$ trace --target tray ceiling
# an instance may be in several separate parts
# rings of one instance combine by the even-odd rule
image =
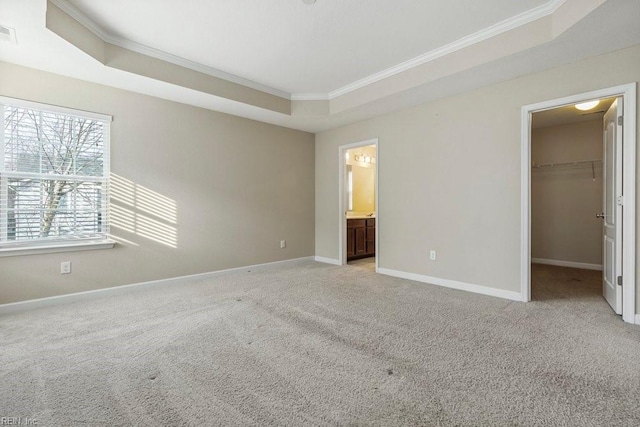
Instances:
[[[551,2],[547,0],[459,0],[453,1],[431,0],[318,0],[314,5],[306,5],[300,0],[220,0],[212,1],[190,0],[114,0],[106,1],[84,0],[66,0],[74,7],[109,35],[124,41],[133,42],[291,94],[327,94],[362,79],[505,21],[512,21]]]
[[[576,61],[640,43],[640,28],[635,17],[640,16],[640,2],[633,0],[499,0],[446,2],[433,0],[319,0],[313,5],[306,5],[300,0],[181,0],[92,1],[86,0],[0,0],[0,25],[16,30],[17,43],[0,42],[0,60],[88,81],[314,133],[483,86]]]

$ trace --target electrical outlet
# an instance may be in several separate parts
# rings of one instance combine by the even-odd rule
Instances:
[[[430,253],[430,260],[435,261],[437,257],[436,251],[435,250],[431,250]]]
[[[285,240],[281,240],[280,243],[280,247],[281,249],[286,247],[286,242]]]
[[[69,261],[65,262],[61,262],[61,266],[60,270],[61,274],[70,274],[71,272],[71,262]]]

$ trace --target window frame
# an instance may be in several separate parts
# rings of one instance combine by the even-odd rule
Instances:
[[[0,96],[0,105],[3,109],[0,119],[0,206],[6,209],[0,209],[0,257],[86,250],[103,249],[113,248],[115,241],[109,238],[110,227],[109,200],[110,172],[110,140],[112,116],[32,101],[15,98]],[[4,154],[5,144],[4,133],[5,129],[4,116],[4,105],[6,105],[65,115],[92,120],[105,122],[103,138],[103,178],[105,185],[102,210],[105,217],[103,237],[58,239],[53,239],[46,241],[25,241],[10,243],[6,242],[7,225],[6,212],[7,178],[1,174],[4,170]]]

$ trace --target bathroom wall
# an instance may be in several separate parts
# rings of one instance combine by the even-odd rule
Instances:
[[[348,150],[349,156],[346,160],[346,164],[352,166],[353,192],[353,202],[352,211],[357,212],[364,212],[369,213],[376,211],[375,200],[375,162],[368,163],[356,160],[357,156],[367,156],[373,159],[376,157],[376,150],[374,145]]]

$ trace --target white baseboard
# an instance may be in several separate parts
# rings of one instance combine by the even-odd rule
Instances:
[[[181,284],[193,281],[206,279],[221,275],[234,273],[251,269],[258,269],[278,265],[284,265],[289,264],[294,265],[301,262],[314,260],[313,256],[273,262],[247,266],[189,275],[118,286],[88,291],[23,301],[5,304],[0,304],[0,315],[32,310],[71,302],[127,293],[131,291],[166,285],[174,285]]]
[[[466,283],[452,280],[405,272],[383,268],[379,268],[377,271],[378,273],[391,276],[445,287],[455,289],[506,299],[516,301],[523,301],[522,294],[518,292],[504,290],[473,284]]]
[[[342,265],[340,261],[338,259],[328,258],[317,256],[315,256],[314,260],[318,262],[325,263],[335,265]]]
[[[603,271],[603,266],[599,264],[594,264],[575,262],[559,260],[555,260],[538,258],[532,258],[531,261],[532,263],[549,265],[566,267],[583,269]]]
[[[635,323],[638,325],[640,325],[640,314],[636,314],[635,319]]]

